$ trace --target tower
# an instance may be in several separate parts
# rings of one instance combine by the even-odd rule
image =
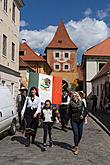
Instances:
[[[65,83],[69,85],[76,79],[77,79],[77,49],[78,49],[77,47],[70,38],[63,22],[61,22],[58,26],[58,27],[55,34],[53,38],[46,48],[45,51],[47,57],[47,61],[48,63],[51,67],[53,71],[52,70],[52,75],[58,76],[62,78]]]

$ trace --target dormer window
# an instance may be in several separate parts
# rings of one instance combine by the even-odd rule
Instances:
[[[58,40],[58,43],[62,43],[62,40]]]
[[[22,56],[24,55],[24,51],[19,51],[19,55]]]

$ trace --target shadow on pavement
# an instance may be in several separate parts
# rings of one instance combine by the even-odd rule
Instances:
[[[21,144],[25,145],[26,139],[24,137],[20,136],[13,136],[11,139],[11,141],[16,141],[20,143]]]
[[[36,141],[35,140],[35,145],[41,149],[42,152],[43,147],[43,143]]]
[[[69,144],[64,142],[54,141],[53,140],[53,144],[56,146],[58,146],[65,149],[70,150],[71,150],[73,146]]]
[[[54,124],[53,129],[56,129],[61,131],[62,129],[55,125]]]
[[[104,126],[105,124],[105,126],[110,132],[110,114],[105,112],[97,112],[93,114]]]

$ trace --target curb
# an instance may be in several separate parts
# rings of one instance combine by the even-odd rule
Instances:
[[[89,112],[88,115],[101,127],[110,137],[110,132],[106,127],[105,125],[101,123],[99,119],[98,119],[93,115]]]

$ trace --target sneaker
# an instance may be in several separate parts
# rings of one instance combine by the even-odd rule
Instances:
[[[77,147],[75,147],[74,155],[78,155],[79,153],[79,148]]]
[[[51,141],[49,141],[49,147],[52,147],[53,146],[53,142]]]

